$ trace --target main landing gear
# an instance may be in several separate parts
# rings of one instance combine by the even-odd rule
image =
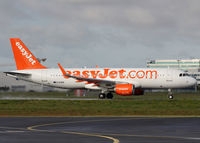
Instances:
[[[173,94],[171,89],[168,89],[168,98],[172,100],[173,98]]]
[[[99,95],[99,99],[104,99],[105,97],[105,93],[100,93]]]
[[[107,99],[112,99],[113,97],[113,95],[110,91],[108,94],[107,92],[107,96],[106,94]]]
[[[113,98],[113,94],[110,92],[106,93],[108,94],[102,93],[99,94],[99,99],[103,99],[107,98],[108,99],[112,99]]]

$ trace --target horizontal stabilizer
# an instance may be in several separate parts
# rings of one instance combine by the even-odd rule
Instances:
[[[31,77],[31,74],[22,73],[12,72],[4,72],[6,75],[11,76],[22,77],[27,78]]]

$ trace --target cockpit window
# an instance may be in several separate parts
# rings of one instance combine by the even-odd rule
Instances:
[[[185,76],[189,76],[189,74],[187,73],[180,73],[179,75],[180,77]]]

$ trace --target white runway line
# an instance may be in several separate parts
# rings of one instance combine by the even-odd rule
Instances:
[[[24,133],[26,131],[11,131],[7,130],[9,131],[0,131],[0,133]]]
[[[24,131],[5,131],[8,133],[22,133],[26,131]]]
[[[196,137],[198,138],[192,137],[185,137],[185,139],[194,140],[200,140],[200,138]]]

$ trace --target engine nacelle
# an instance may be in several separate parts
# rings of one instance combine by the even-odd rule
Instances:
[[[115,87],[114,91],[116,92],[114,93],[125,96],[136,95],[143,95],[144,94],[144,90],[142,89],[136,89],[134,85],[132,84],[116,84]]]
[[[114,91],[116,91],[114,92],[120,95],[134,95],[135,91],[135,86],[131,84],[116,84],[115,87]]]

